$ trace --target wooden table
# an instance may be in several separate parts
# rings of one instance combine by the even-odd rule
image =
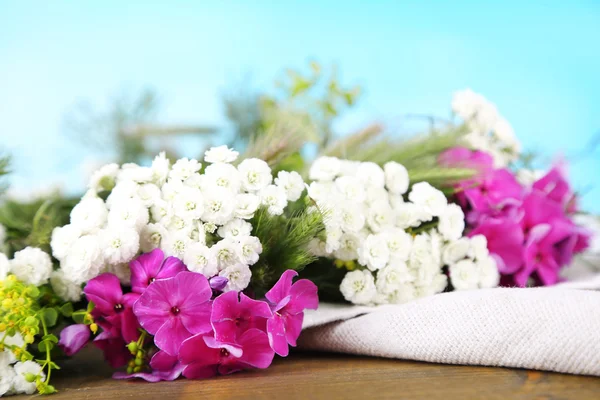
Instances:
[[[453,399],[600,399],[600,378],[502,368],[456,366],[332,354],[306,353],[296,353],[285,359],[277,358],[269,369],[260,371],[250,371],[203,381],[179,380],[172,382],[148,383],[140,381],[117,381],[110,379],[111,372],[102,361],[95,349],[90,349],[74,359],[65,362],[53,383],[61,392],[48,399],[125,399],[129,398],[160,399],[355,399],[365,400],[402,398]]]

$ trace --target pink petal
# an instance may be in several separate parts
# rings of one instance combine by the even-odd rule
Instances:
[[[300,279],[293,284],[290,291],[291,299],[290,304],[286,307],[286,311],[292,314],[296,314],[304,311],[304,309],[318,309],[318,296],[317,294],[318,290],[316,285],[308,279]]]
[[[134,260],[130,262],[131,276],[131,285],[134,292],[142,293],[146,287],[150,284],[151,279],[156,278],[157,274],[158,274],[164,259],[164,253],[159,249],[154,249],[153,251],[141,255]]]
[[[265,296],[270,302],[275,304],[279,303],[282,299],[288,295],[291,287],[293,278],[299,274],[293,270],[286,270],[271,290],[267,292]]]
[[[164,260],[162,266],[156,276],[156,279],[164,279],[176,276],[179,272],[187,271],[186,267],[182,261],[176,257],[170,256]]]
[[[285,333],[284,321],[280,316],[276,314],[271,318],[267,322],[267,330],[269,343],[272,349],[279,355],[284,357],[289,354],[289,349]]]
[[[133,304],[133,310],[141,326],[151,334],[154,335],[172,314],[171,309],[175,304],[174,298],[176,291],[176,284],[173,278],[165,280],[157,281],[146,289],[137,301]]]
[[[153,373],[160,376],[161,380],[166,380],[170,381],[176,379],[180,375],[184,368],[185,367],[181,364],[176,356],[172,356],[167,353],[163,351],[159,351],[151,358],[150,365],[153,370]]]
[[[128,374],[124,372],[115,372],[112,376],[113,379],[120,380],[125,380],[137,378],[142,379],[148,382],[154,383],[162,380],[161,377],[153,373],[143,372]]]
[[[125,342],[119,337],[113,337],[107,332],[102,332],[94,339],[93,344],[103,351],[105,359],[112,368],[119,368],[127,364],[131,358],[131,354],[127,348]]]
[[[85,294],[87,299],[95,304],[95,308],[103,314],[108,315],[115,313],[114,306],[121,303],[121,300],[123,295],[119,279],[114,274],[108,273],[103,273],[87,283],[84,289]]]
[[[178,307],[180,311],[180,318],[187,330],[193,334],[210,332],[212,328],[210,320],[211,316],[211,304],[210,299],[213,294],[207,279],[202,274],[191,272],[180,272],[174,279],[177,284],[178,298],[178,302],[172,305]],[[160,283],[164,281],[158,281],[154,283]]]
[[[186,378],[191,379],[207,379],[213,377],[217,375],[217,364],[211,365],[208,366],[194,363],[194,364],[187,365],[184,369],[182,373]]]
[[[274,352],[270,346],[267,334],[257,329],[250,329],[243,334],[239,339],[239,343],[243,349],[243,353],[241,356],[239,361],[256,368],[267,368],[271,364],[274,357]]]
[[[137,341],[140,335],[139,326],[137,319],[133,312],[132,308],[126,308],[121,314],[121,332],[122,336],[126,343],[129,343],[133,341]]]
[[[243,352],[242,348],[236,345],[221,342],[210,336],[204,336],[203,338],[205,343],[209,348],[222,350],[221,349],[227,350],[231,357],[237,358],[241,357]]]
[[[68,357],[75,354],[85,346],[90,340],[91,330],[86,324],[74,324],[66,327],[61,331],[58,345]]]
[[[248,311],[251,316],[255,318],[269,318],[272,316],[272,312],[269,306],[266,302],[252,299],[241,292],[240,297],[240,305],[243,309]]]
[[[194,363],[198,366],[204,366],[204,367],[218,364],[220,357],[220,349],[211,348],[206,345],[203,334],[197,334],[185,340],[181,345],[178,356],[181,363],[187,365]],[[184,371],[184,375],[187,376]]]
[[[181,344],[187,339],[193,335],[184,327],[179,318],[174,317],[166,321],[163,326],[158,330],[154,338],[154,341],[157,347],[173,356],[177,355]]]
[[[297,339],[301,333],[304,314],[302,313],[292,315],[287,315],[285,319],[285,333],[288,344],[295,347]]]
[[[234,342],[238,328],[235,320],[239,317],[238,293],[234,291],[231,291],[220,295],[213,301],[211,316],[211,322],[215,332],[215,336],[219,341],[226,342]]]

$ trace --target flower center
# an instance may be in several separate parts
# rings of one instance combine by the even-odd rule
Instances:
[[[155,281],[157,279],[154,277],[150,277],[148,280],[148,285],[149,285]]]
[[[173,306],[170,311],[174,315],[178,315],[180,313],[180,309],[176,306]]]
[[[220,351],[220,356],[222,357],[226,357],[230,355],[228,354],[230,354],[228,350],[224,348],[223,347]]]
[[[118,313],[122,311],[123,311],[123,305],[119,303],[114,306],[114,310]]]

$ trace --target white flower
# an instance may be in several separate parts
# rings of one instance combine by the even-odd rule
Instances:
[[[168,202],[172,202],[177,196],[181,190],[185,187],[181,180],[174,179],[169,179],[166,183],[162,185],[161,190],[162,199]]]
[[[357,179],[362,182],[366,185],[373,188],[383,188],[385,184],[385,176],[384,172],[381,167],[376,164],[372,162],[361,162],[358,166],[356,173]]]
[[[377,291],[383,294],[389,295],[400,289],[400,285],[410,282],[413,279],[406,264],[402,262],[396,262],[385,267],[378,271],[376,283]]]
[[[317,181],[333,181],[340,172],[341,167],[341,163],[339,159],[334,157],[327,157],[323,156],[316,159],[312,164],[309,171],[309,179]]]
[[[66,277],[64,272],[61,268],[52,272],[50,279],[50,283],[55,294],[65,301],[76,302],[81,299],[82,291],[81,285],[70,280]]]
[[[259,194],[262,204],[268,207],[267,210],[269,214],[274,215],[279,215],[283,214],[284,209],[287,204],[287,199],[286,192],[280,187],[273,185],[269,185],[260,191]]]
[[[72,209],[70,216],[70,223],[81,229],[82,233],[92,233],[101,228],[106,222],[108,212],[105,203],[99,197],[86,197]]]
[[[347,200],[358,203],[364,202],[366,197],[364,184],[355,177],[351,176],[343,176],[335,179],[335,186],[340,194]]]
[[[414,239],[409,258],[408,265],[415,277],[415,284],[419,285],[419,286],[430,285],[435,276],[440,273],[441,265],[440,267],[441,260],[440,249],[435,250],[435,246],[439,244],[437,238],[426,233],[418,234]]]
[[[156,199],[150,209],[151,214],[153,222],[165,222],[170,221],[173,215],[173,211],[171,203],[161,199]]]
[[[140,240],[139,235],[135,229],[126,227],[110,227],[99,232],[99,238],[102,250],[104,260],[110,264],[116,264],[129,262],[137,253],[139,249],[139,244]]]
[[[203,176],[207,185],[213,185],[227,189],[234,193],[239,192],[241,185],[241,176],[239,171],[231,164],[217,163],[207,166]]]
[[[139,185],[137,193],[139,199],[141,200],[145,207],[149,207],[153,205],[157,200],[160,200],[161,196],[161,191],[159,187],[154,184],[150,183],[145,183],[140,185]]]
[[[189,246],[193,243],[189,235],[188,231],[184,230],[180,231],[169,231],[166,236],[161,240],[160,244],[160,248],[165,254],[165,256],[173,256],[182,259]]]
[[[199,220],[196,220],[191,223],[192,229],[190,235],[191,239],[195,242],[198,242],[202,244],[206,244],[206,231],[203,223]]]
[[[413,241],[412,236],[403,230],[399,228],[392,228],[384,231],[383,234],[390,253],[390,258],[396,261],[405,261],[409,258],[411,251]]]
[[[227,238],[235,240],[240,240],[245,237],[250,235],[252,228],[251,224],[241,219],[233,219],[226,224],[219,228],[217,232],[222,238]]]
[[[433,217],[430,213],[426,211],[423,207],[409,202],[399,204],[394,208],[396,219],[396,225],[401,228],[404,229],[411,227],[418,227],[423,222],[431,221]]]
[[[118,264],[111,264],[106,266],[106,271],[115,275],[119,280],[122,285],[127,286],[131,286],[131,271],[128,263],[120,263]]]
[[[7,276],[10,271],[10,266],[9,261],[6,255],[5,254],[0,252],[0,281],[5,280]]]
[[[14,346],[22,348],[26,345],[25,341],[22,335],[18,331],[12,336],[8,336],[4,337],[4,333],[3,331],[0,337],[0,340],[4,339],[4,344],[8,346]],[[8,364],[14,364],[17,360],[16,356],[12,352],[6,349],[2,352],[0,352],[0,360]],[[0,368],[2,365],[0,362]]]
[[[394,223],[394,213],[390,206],[388,201],[383,200],[371,204],[367,212],[367,222],[369,226],[373,232],[379,232],[387,228],[392,226]]]
[[[460,290],[477,289],[479,282],[479,271],[477,265],[473,262],[469,260],[462,260],[450,266],[449,269],[450,279],[455,290]]]
[[[470,239],[462,237],[457,240],[450,242],[444,246],[442,256],[443,263],[446,265],[451,265],[467,257],[470,251]]]
[[[224,225],[232,219],[235,205],[235,201],[233,200],[231,192],[224,188],[215,186],[207,188],[204,192],[204,211],[201,219],[206,222],[210,222],[219,225]]]
[[[318,257],[325,257],[329,255],[329,252],[327,252],[326,247],[326,242],[321,240],[317,238],[314,238],[309,242],[308,247],[310,253]]]
[[[167,158],[165,152],[161,152],[153,159],[151,167],[152,173],[152,180],[156,185],[161,186],[166,182],[169,172],[170,166],[170,162]]]
[[[110,190],[114,188],[117,175],[119,171],[119,165],[112,163],[103,166],[98,170],[93,173],[88,184],[88,188],[93,190],[96,192],[106,191]]]
[[[199,189],[188,187],[184,187],[179,193],[174,200],[173,207],[174,214],[186,220],[198,219],[203,215],[204,209],[204,200],[202,194]]]
[[[152,223],[145,226],[142,230],[140,236],[140,248],[142,252],[149,252],[157,248],[160,248],[162,240],[168,235],[167,230],[163,225],[159,224],[152,224]]]
[[[189,270],[195,272],[202,274],[208,278],[217,275],[218,271],[216,257],[213,251],[201,243],[192,243],[187,249],[183,257],[183,261]]]
[[[139,232],[149,221],[149,215],[148,210],[138,198],[133,198],[129,199],[125,199],[113,205],[108,214],[108,226],[116,228],[126,228],[124,227],[132,228]]]
[[[305,188],[304,182],[302,178],[298,173],[294,171],[290,172],[284,171],[280,171],[274,181],[277,186],[282,188],[285,191],[288,201],[295,201],[299,199],[301,195]]]
[[[118,183],[112,191],[106,200],[106,206],[109,210],[114,205],[126,199],[137,198],[138,194],[139,186],[138,184],[132,181],[124,181]]]
[[[222,146],[212,147],[206,151],[204,160],[208,163],[230,163],[235,161],[239,155],[239,152],[230,149],[225,145],[220,145]]]
[[[465,217],[461,208],[456,204],[449,204],[439,218],[438,230],[446,240],[450,241],[459,239],[461,237],[465,227]]]
[[[479,288],[490,288],[497,287],[499,283],[500,277],[496,262],[493,257],[488,255],[488,256],[477,261],[476,264],[479,274]]]
[[[392,161],[384,164],[385,185],[390,193],[395,194],[403,194],[407,192],[409,184],[409,176],[406,168],[401,164]]]
[[[246,159],[239,164],[238,169],[240,173],[243,187],[246,191],[255,192],[267,187],[272,181],[271,169],[265,161],[254,158]]]
[[[239,258],[245,263],[249,265],[255,264],[258,260],[259,256],[262,252],[262,245],[257,237],[251,236],[245,236],[240,239],[239,244]]]
[[[10,270],[20,281],[37,286],[47,283],[53,268],[50,256],[39,248],[31,247],[26,247],[26,248],[15,253],[13,260],[10,261]]]
[[[103,260],[99,245],[99,240],[97,236],[87,235],[76,240],[64,259],[61,262],[61,266],[67,279],[76,283],[84,283],[98,275],[103,262]]]
[[[389,205],[389,194],[384,187],[375,187],[371,186],[366,188],[366,194],[365,203],[370,205],[376,202],[387,202]]]
[[[355,233],[343,233],[339,240],[339,247],[335,250],[334,254],[335,258],[340,260],[347,261],[356,260],[358,256],[358,249],[361,245],[362,237]]]
[[[45,374],[42,370],[42,366],[33,361],[26,361],[24,362],[17,362],[14,366],[15,377],[13,383],[14,390],[18,393],[33,394],[36,390],[36,382],[29,382],[25,379],[27,374],[39,375],[42,377],[42,381],[45,381]]]
[[[428,212],[434,216],[440,216],[445,211],[447,204],[447,200],[443,192],[436,189],[426,182],[420,182],[413,185],[412,189],[409,195],[409,200],[415,204],[423,207]]]
[[[228,283],[223,290],[224,292],[235,291],[239,292],[245,289],[249,285],[252,274],[249,267],[244,264],[239,263],[228,267],[220,272],[218,275],[228,279]]]
[[[448,280],[446,274],[436,274],[425,284],[420,284],[415,287],[415,296],[418,298],[431,296],[435,294],[440,293],[444,291],[448,284]]]
[[[377,293],[373,275],[367,270],[356,270],[347,273],[343,279],[340,286],[340,290],[345,299],[355,304],[368,304],[373,301]]]
[[[365,217],[363,209],[355,203],[348,201],[344,201],[336,205],[337,206],[333,210],[333,219],[340,227],[344,232],[358,232],[365,226]]]
[[[387,303],[396,304],[401,304],[410,301],[414,300],[417,296],[417,291],[414,285],[408,283],[398,285],[398,289],[392,293],[386,296]]]
[[[487,238],[483,235],[475,235],[470,238],[470,252],[469,256],[477,260],[481,260],[485,259],[489,255],[489,251],[487,245]]]
[[[118,174],[117,178],[117,182],[121,183],[125,181],[130,181],[138,183],[146,183],[151,181],[153,176],[153,172],[151,168],[147,167],[142,167],[134,163],[128,163],[122,165],[121,169]]]
[[[343,232],[339,225],[326,223],[326,245],[325,249],[327,253],[331,253],[338,249],[340,245],[341,235],[342,237]]]
[[[3,363],[2,360],[3,353],[0,353],[0,397],[13,392],[13,385],[16,375],[12,366],[7,363]],[[9,352],[5,350],[4,354],[9,354]]]
[[[234,213],[236,217],[244,219],[251,219],[254,215],[260,204],[260,197],[253,194],[238,194],[236,197],[236,207]]]
[[[462,119],[466,121],[470,119],[477,113],[480,108],[482,103],[484,100],[482,96],[469,89],[459,91],[455,92],[452,101],[452,111],[456,114]]]
[[[221,271],[230,266],[237,265],[240,261],[238,251],[239,244],[232,240],[228,239],[223,239],[211,247],[211,250],[216,260],[218,270]]]
[[[205,222],[203,226],[204,228],[205,233],[213,233],[217,230],[217,226],[213,223],[211,222]]]
[[[359,264],[367,266],[370,270],[374,271],[385,267],[389,260],[389,250],[385,238],[382,234],[378,234],[374,235],[369,235],[364,241],[358,251],[359,255]]]
[[[520,152],[520,143],[519,143],[512,127],[508,121],[504,118],[500,117],[495,123],[493,127],[493,131],[495,135],[505,148],[506,149],[517,154]]]
[[[199,173],[194,173],[187,179],[183,182],[183,185],[192,188],[201,190],[202,188],[205,184],[206,180],[204,175],[200,175]]]
[[[388,196],[389,198],[389,202],[391,206],[394,210],[404,204],[404,200],[402,195],[396,194],[392,194]]]
[[[183,158],[176,161],[169,173],[169,178],[181,181],[182,182],[189,178],[193,174],[197,172],[201,169],[202,165],[201,163],[194,159]]]
[[[52,251],[53,256],[61,261],[66,255],[73,244],[81,235],[81,230],[77,226],[68,224],[62,227],[57,227],[53,229],[50,245],[51,245]]]

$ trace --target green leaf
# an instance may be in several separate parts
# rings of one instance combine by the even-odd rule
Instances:
[[[41,352],[47,352],[51,351],[54,347],[54,343],[48,340],[44,340],[38,343],[38,350]]]
[[[42,315],[40,316],[44,319],[43,320],[47,327],[51,327],[55,325],[57,321],[58,315],[58,314],[55,308],[46,308],[42,310]]]
[[[68,318],[72,316],[73,312],[73,307],[72,303],[69,302],[62,305],[59,310],[60,312],[63,316]]]
[[[44,341],[46,340],[54,343],[58,343],[58,337],[53,334],[47,334],[42,337],[43,342]]]
[[[88,312],[90,312],[94,309],[95,305],[94,303],[90,301],[88,304],[87,309]]]
[[[85,314],[78,313],[74,313],[73,315],[72,313],[72,319],[73,319],[75,323],[80,324],[84,324]]]

